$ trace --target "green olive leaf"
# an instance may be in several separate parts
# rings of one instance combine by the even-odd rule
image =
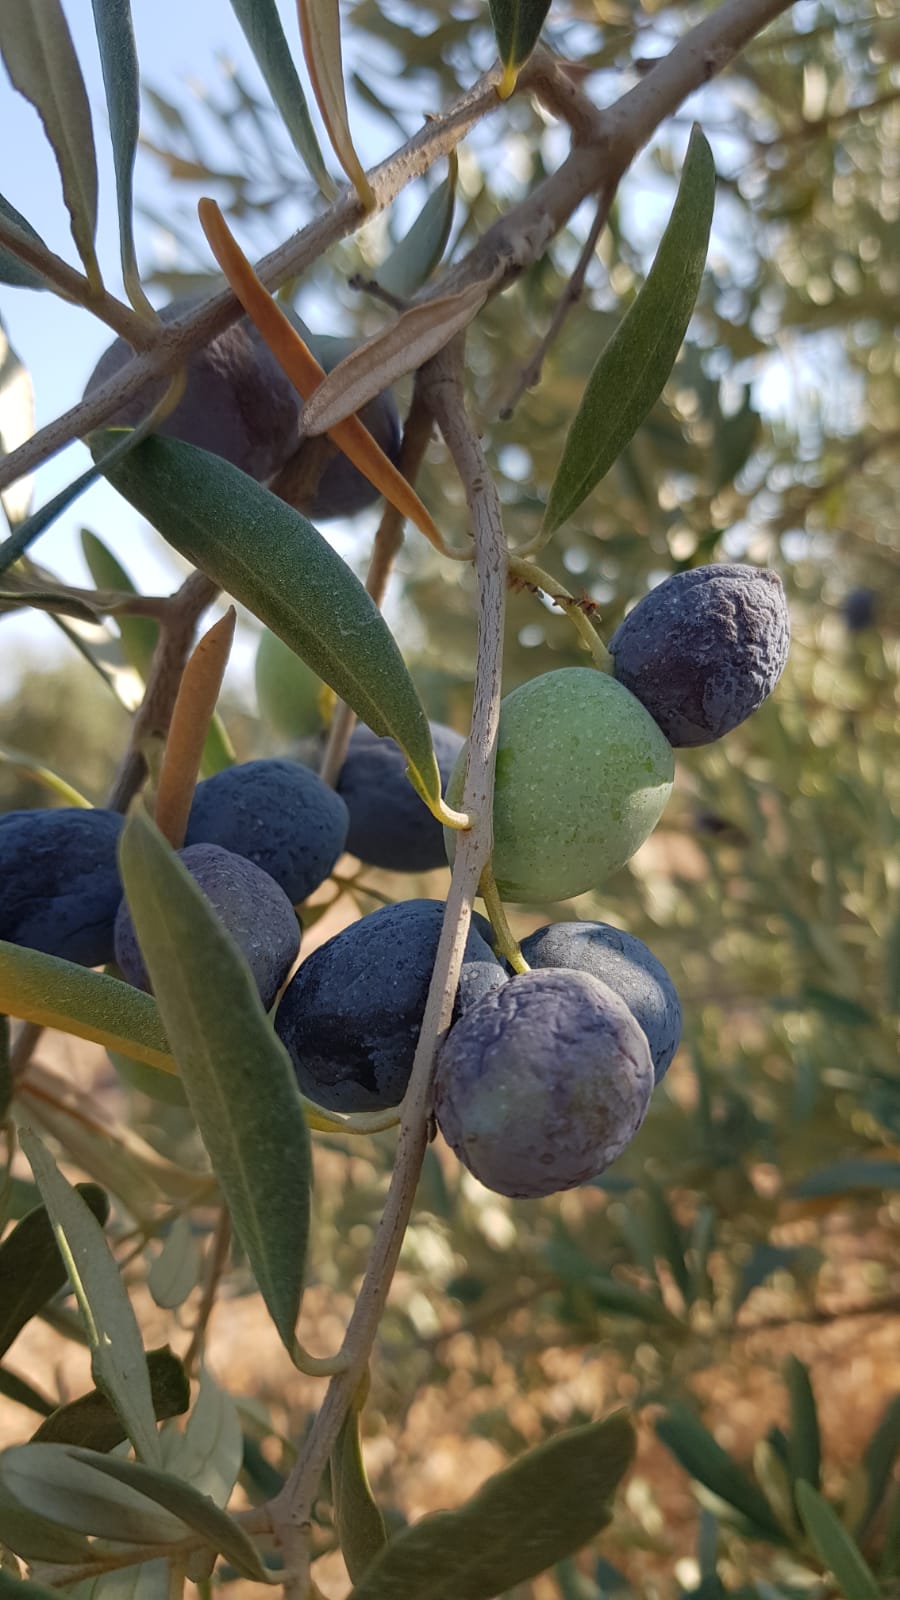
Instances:
[[[17,1018],[57,1029],[122,1052],[170,1074],[177,1071],[167,1043],[155,1001],[148,995],[117,979],[49,955],[0,940],[0,1009]]]
[[[823,1566],[832,1573],[841,1591],[853,1600],[880,1600],[883,1591],[855,1542],[831,1507],[811,1485],[800,1481],[795,1490],[797,1509],[810,1542]]]
[[[161,1458],[152,1402],[147,1361],[138,1324],[119,1269],[98,1221],[85,1201],[62,1174],[41,1139],[23,1124],[19,1130],[20,1141],[49,1214],[57,1244],[63,1257],[88,1335],[93,1379],[115,1407],[138,1454],[150,1464],[158,1464]]]
[[[165,1546],[185,1537],[184,1522],[127,1483],[97,1476],[108,1457],[75,1446],[52,1443],[31,1443],[6,1450],[0,1456],[0,1492],[5,1492],[23,1510],[74,1533],[129,1543]]]
[[[147,1274],[147,1286],[156,1304],[165,1309],[174,1309],[183,1304],[198,1282],[201,1274],[202,1258],[189,1216],[181,1212],[175,1219],[164,1242],[161,1252],[153,1261]]]
[[[18,1579],[5,1569],[0,1569],[0,1600],[58,1600],[59,1591],[39,1584],[30,1579],[26,1580]]]
[[[72,1444],[106,1453],[125,1441],[128,1436],[117,1413],[104,1393],[96,1388],[79,1398],[53,1410],[32,1436],[31,1442]],[[188,1411],[190,1403],[190,1385],[182,1363],[168,1346],[146,1353],[153,1406],[157,1420],[165,1420]]]
[[[24,1508],[3,1482],[4,1454],[0,1454],[0,1542],[26,1561],[67,1562],[83,1562],[91,1558],[92,1548],[84,1536],[59,1525],[56,1521]],[[7,1575],[0,1568],[0,1579]]]
[[[82,551],[92,579],[98,589],[134,594],[138,592],[129,574],[105,544],[89,529],[81,528]],[[125,658],[145,684],[159,633],[159,624],[151,617],[120,616],[116,620]]]
[[[696,303],[705,264],[715,196],[716,174],[710,146],[697,126],[692,133],[673,210],[644,285],[598,359],[568,433],[546,507],[541,538],[545,541],[571,516],[619,457],[661,394],[674,365]]]
[[[785,1532],[773,1514],[765,1496],[684,1404],[676,1401],[656,1423],[657,1434],[686,1471],[706,1488],[741,1514],[753,1526],[754,1534],[779,1545],[785,1544]]]
[[[432,803],[440,799],[440,782],[427,717],[395,641],[380,612],[354,573],[308,520],[255,481],[219,457],[179,441],[153,437],[137,447],[128,457],[105,471],[114,487],[152,523],[171,545],[271,628],[376,732],[391,735],[405,751],[416,788]]]
[[[48,283],[37,270],[26,263],[7,246],[0,245],[0,282],[35,290],[47,290]],[[41,246],[47,248],[42,238],[27,220],[4,196],[0,193],[0,218],[7,220]]]
[[[17,1374],[0,1365],[0,1394],[20,1405],[32,1410],[45,1417],[50,1415],[56,1408],[55,1403],[50,1400]]]
[[[634,1430],[627,1416],[620,1412],[600,1422],[569,1430],[530,1451],[488,1481],[456,1511],[428,1515],[393,1538],[371,1564],[352,1592],[352,1600],[488,1600],[530,1579],[583,1546],[607,1525],[611,1516],[610,1499],[631,1462],[635,1446]]]
[[[159,625],[153,618],[119,615],[115,618],[125,658],[146,685],[159,633]],[[134,594],[140,593],[129,574],[109,548],[89,529],[81,528],[82,551],[94,582],[99,589]],[[217,711],[211,720],[205,740],[200,775],[205,778],[235,762],[234,749]]]
[[[263,1008],[248,967],[215,912],[153,823],[137,807],[126,823],[120,843],[120,868],[126,896],[162,1019],[192,1111],[267,1308],[287,1349],[292,1352],[302,1290],[309,1224],[310,1158],[309,1137],[290,1061]]]
[[[326,198],[333,200],[338,190],[326,168],[299,80],[274,0],[229,0],[296,150]]]
[[[0,5],[0,50],[13,85],[37,109],[56,159],[75,242],[93,288],[103,287],[95,250],[98,189],[96,158],[89,102],[81,70],[60,0],[41,0],[40,5]]]
[[[331,1478],[335,1523],[342,1554],[352,1581],[358,1582],[387,1542],[383,1517],[371,1491],[362,1455],[360,1435],[360,1412],[354,1404],[346,1415],[331,1456]]]
[[[453,222],[458,164],[458,159],[454,151],[449,158],[447,177],[428,197],[404,238],[400,240],[378,269],[377,280],[382,289],[402,300],[408,299],[425,284],[444,254]]]
[[[139,131],[140,96],[138,63],[131,16],[130,0],[92,0],[93,11],[109,118],[116,184],[121,259],[125,289],[135,309],[151,316],[155,314],[142,289],[136,258],[133,233],[133,171]]]
[[[819,1489],[821,1462],[821,1442],[817,1409],[808,1367],[792,1354],[785,1362],[784,1375],[790,1403],[790,1419],[788,1461],[792,1480],[805,1480],[815,1489]]]
[[[58,1246],[49,1214],[45,1206],[41,1205],[26,1214],[0,1244],[0,1355],[4,1354],[23,1327],[67,1283],[68,1271]],[[86,1183],[77,1186],[79,1194],[101,1226],[109,1215],[109,1198],[97,1185]]]
[[[501,97],[506,98],[514,88],[518,71],[535,47],[550,6],[550,0],[489,0],[491,17],[497,43],[498,54],[505,71],[499,90]]]
[[[229,1393],[214,1382],[207,1371],[200,1373],[199,1392],[184,1432],[169,1431],[164,1438],[164,1465],[168,1472],[192,1485],[195,1490],[209,1497],[216,1506],[225,1507],[230,1499],[241,1468],[243,1452],[243,1435],[237,1406]]]

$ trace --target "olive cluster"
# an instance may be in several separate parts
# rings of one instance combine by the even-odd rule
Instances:
[[[272,1005],[298,954],[301,933],[294,910],[329,876],[342,852],[349,849],[367,864],[418,872],[445,864],[442,828],[406,779],[405,760],[397,743],[360,726],[354,732],[335,792],[302,762],[281,758],[250,761],[225,770],[197,784],[180,858],[246,957],[266,1008]],[[0,938],[84,965],[99,966],[114,960],[128,981],[146,990],[148,980],[119,877],[117,851],[123,818],[107,809],[59,808],[10,812],[0,818]],[[435,723],[432,735],[444,784],[464,741],[451,730]]]
[[[755,711],[777,683],[789,652],[789,619],[782,586],[775,574],[740,565],[698,567],[669,578],[634,607],[610,640],[613,676],[588,669],[562,670],[534,679],[513,692],[501,705],[494,812],[494,873],[502,896],[520,901],[562,899],[594,888],[631,857],[658,821],[672,786],[674,748],[706,744],[725,735]],[[510,1196],[542,1196],[600,1176],[634,1136],[680,1039],[682,1013],[672,980],[649,950],[635,937],[601,924],[575,922],[546,927],[525,941],[521,951],[530,969],[488,994],[454,1023],[437,1054],[434,1116],[444,1136],[467,1168],[489,1188]],[[464,768],[462,757],[448,787],[451,803],[461,796]]]
[[[419,873],[452,861],[457,835],[443,830],[410,785],[402,750],[359,725],[334,790],[299,760],[267,759],[231,767],[197,785],[180,858],[245,956],[278,1034],[289,1051],[301,1090],[330,1110],[359,1113],[398,1105],[408,1084],[441,930],[443,903],[417,898],[382,907],[311,953],[287,983],[299,951],[300,929],[294,909],[328,877],[345,848],[367,865]],[[721,564],[678,573],[637,603],[610,640],[612,673],[577,667],[544,674],[513,691],[502,703],[497,744],[492,869],[501,898],[534,904],[559,901],[596,888],[633,855],[657,824],[673,786],[674,749],[717,740],[749,716],[774,688],[786,662],[790,629],[782,586],[774,573]],[[640,939],[600,922],[550,923],[523,942],[523,973],[496,956],[492,926],[476,915],[466,945],[451,1025],[438,1051],[434,1091],[436,1124],[461,1160],[484,1185],[504,1195],[538,1197],[593,1180],[632,1140],[680,1042],[681,1008],[670,976]],[[106,809],[14,812],[0,819],[0,937],[90,966],[115,961],[126,980],[145,989],[149,982],[119,879],[116,853],[122,818]],[[186,393],[168,428],[203,444],[203,412],[232,385],[241,394],[244,360],[259,374],[267,359],[252,330],[240,324],[191,363]],[[271,477],[292,438],[291,424],[257,439],[233,417],[213,430],[217,449],[257,475]],[[461,802],[468,747],[452,729],[431,726],[444,791],[452,805]],[[279,379],[268,372],[270,420],[279,410]],[[282,393],[285,419],[297,401]],[[108,376],[114,350],[94,378]]]

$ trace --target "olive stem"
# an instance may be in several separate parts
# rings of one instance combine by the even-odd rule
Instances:
[[[298,1600],[307,1593],[308,1541],[299,1537],[307,1527],[319,1482],[368,1362],[410,1216],[428,1138],[433,1067],[437,1045],[449,1027],[479,880],[491,854],[493,778],[501,692],[502,649],[506,595],[507,559],[499,498],[477,434],[464,409],[463,340],[459,336],[421,371],[421,393],[441,428],[466,493],[474,533],[478,604],[478,639],[473,717],[463,798],[472,825],[459,837],[440,938],[409,1084],[402,1106],[396,1159],[389,1192],[344,1341],[348,1369],[333,1378],[290,1477],[268,1509],[284,1551],[290,1550],[291,1579],[285,1585],[286,1600]]]
[[[168,730],[182,675],[191,647],[197,620],[218,595],[217,586],[201,572],[193,572],[171,598],[165,617],[161,623],[158,641],[152,658],[144,699],[134,718],[128,748],[107,800],[110,809],[124,812],[144,781],[147,771],[145,747],[151,739],[165,736]]]
[[[95,287],[88,278],[52,251],[39,239],[21,229],[10,217],[0,214],[0,245],[40,274],[61,298],[84,306],[136,349],[145,350],[153,348],[159,323],[155,312],[147,302],[147,312],[141,313],[124,304],[102,286]]]
[[[531,970],[523,957],[518,943],[510,927],[491,867],[490,864],[483,869],[480,881],[479,891],[484,902],[497,940],[497,951],[509,964],[516,974],[524,974]]]
[[[189,1346],[183,1359],[183,1366],[189,1378],[202,1354],[210,1319],[215,1306],[219,1285],[228,1262],[232,1235],[230,1214],[227,1205],[222,1204],[212,1238],[200,1303]]]
[[[542,568],[520,556],[511,554],[509,565],[511,575],[533,589],[542,591],[568,616],[581,640],[588,650],[597,669],[609,673],[613,672],[613,659],[603,640],[590,621],[585,609],[585,602],[573,596]]]

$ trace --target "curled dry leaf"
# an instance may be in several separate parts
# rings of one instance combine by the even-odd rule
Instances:
[[[376,200],[352,141],[349,125],[344,85],[338,0],[298,0],[298,13],[304,56],[317,103],[334,150],[344,170],[356,189],[360,202],[367,211],[375,209]]]
[[[310,436],[329,432],[393,382],[418,368],[444,348],[453,336],[467,326],[487,298],[489,284],[480,281],[452,295],[430,300],[405,312],[391,325],[355,350],[332,370],[304,406],[303,429]]]

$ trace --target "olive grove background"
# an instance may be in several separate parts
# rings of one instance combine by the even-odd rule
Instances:
[[[523,388],[524,372],[570,283],[594,217],[584,205],[536,264],[485,306],[466,334],[468,394],[501,495],[507,534],[519,545],[537,530],[566,429],[598,353],[642,282],[670,208],[692,121],[708,135],[719,170],[716,219],[699,305],[664,395],[619,461],[541,557],[563,586],[593,602],[606,639],[632,602],[668,573],[723,558],[773,566],[785,580],[794,628],[790,663],[774,697],[721,745],[678,753],[676,790],[659,830],[601,892],[570,903],[564,913],[615,922],[642,937],[674,977],[685,1012],[685,1041],[638,1138],[602,1181],[537,1204],[489,1195],[433,1145],[378,1343],[364,1428],[369,1477],[390,1525],[452,1503],[524,1447],[626,1400],[639,1417],[639,1456],[603,1542],[515,1594],[594,1600],[607,1596],[854,1594],[797,1517],[790,1489],[801,1455],[889,1595],[900,1580],[900,1494],[891,1480],[899,1438],[900,1088],[897,1059],[900,953],[896,743],[899,634],[900,391],[896,337],[900,187],[900,20],[889,0],[799,0],[663,127],[626,176],[535,387]],[[196,198],[212,191],[254,260],[308,220],[321,202],[268,99],[249,87],[239,65],[191,93],[183,83],[145,82],[141,132],[166,187],[166,256],[142,264],[155,303],[209,286],[210,258],[196,219]],[[351,115],[380,159],[492,65],[496,51],[485,4],[358,1],[341,8]],[[77,628],[63,668],[30,672],[0,707],[0,806],[47,805],[48,790],[10,754],[23,751],[101,804],[126,741],[133,680],[114,671],[117,630]],[[208,1370],[237,1403],[243,1493],[253,1502],[272,1492],[321,1390],[280,1353],[238,1261],[212,1318]],[[361,1273],[393,1158],[393,1134],[316,1137],[316,1232],[305,1311],[311,1348],[331,1348]],[[431,716],[468,728],[474,647],[472,575],[407,532],[386,608]],[[599,105],[612,102],[709,9],[679,0],[554,0],[543,37]],[[461,146],[447,263],[560,162],[568,133],[525,93],[484,118]],[[369,336],[392,314],[352,278],[370,279],[447,172],[445,162],[285,291],[316,330]],[[215,1218],[198,1208],[176,1233],[177,1194],[142,1238],[128,1144],[86,1125],[65,1169],[112,1187],[118,1255],[153,1262],[163,1245],[186,1293],[174,1321],[190,1329]],[[174,1160],[190,1159],[193,1133],[179,1104],[162,1104],[116,1078],[102,1052],[52,1040],[36,1060],[47,1091],[71,1074],[118,1127]],[[584,658],[567,617],[528,592],[510,594],[503,687]],[[386,897],[444,893],[446,874],[417,882],[373,871],[323,913],[304,947]],[[293,747],[258,715],[247,670],[229,680],[221,712],[240,759]],[[417,488],[446,534],[460,543],[467,510],[442,445],[432,442]],[[12,1349],[9,1368],[46,1393],[71,1359],[41,1326]],[[364,574],[377,513],[336,528],[339,547]],[[0,1402],[0,1441],[29,1438],[33,1421],[13,1397]],[[135,1277],[135,1300],[159,1344],[173,1328]],[[140,586],[145,581],[111,526],[92,525]],[[323,1593],[344,1592],[338,1556],[316,1566]],[[19,1216],[35,1198],[19,1168],[8,1215]],[[519,933],[552,919],[553,907],[513,918]],[[314,1540],[325,1555],[334,1546],[326,1504]],[[72,1330],[64,1304],[54,1339]]]

